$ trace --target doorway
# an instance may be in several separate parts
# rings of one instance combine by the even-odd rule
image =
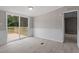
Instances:
[[[26,38],[28,35],[28,18],[19,16],[15,16],[14,14],[14,16],[10,15],[7,16],[7,21],[8,33],[7,32],[8,35],[7,42],[9,42],[21,39]]]
[[[64,23],[65,31],[64,38],[64,42],[75,43],[77,43],[77,11],[73,11],[73,12],[64,13]]]

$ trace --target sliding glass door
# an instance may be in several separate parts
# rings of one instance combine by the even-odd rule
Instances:
[[[28,36],[28,18],[22,17],[20,17],[20,38],[23,38]]]
[[[24,38],[28,36],[28,18],[23,17],[15,16],[8,15],[7,18],[8,31],[8,42],[20,39]]]
[[[8,15],[8,21],[7,19],[8,23],[8,42],[15,40],[19,38],[19,16],[14,16]]]

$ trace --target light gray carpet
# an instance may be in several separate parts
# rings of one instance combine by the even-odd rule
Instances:
[[[70,43],[72,42],[68,43],[70,42],[61,43],[50,40],[43,39],[30,37],[28,38],[26,38],[22,40],[20,40],[13,42],[7,44],[1,47],[0,48],[0,52],[5,53],[78,53],[79,52],[79,48],[77,48],[77,44],[75,43]]]

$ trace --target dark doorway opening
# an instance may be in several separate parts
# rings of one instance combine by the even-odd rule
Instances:
[[[65,37],[64,42],[72,42],[77,43],[77,11],[73,11],[73,12],[64,13],[64,24],[65,30],[65,34],[64,39]]]

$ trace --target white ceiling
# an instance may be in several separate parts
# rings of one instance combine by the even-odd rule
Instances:
[[[52,11],[61,7],[64,7],[62,6],[34,6],[33,10],[31,11],[28,10],[28,6],[0,6],[0,10],[2,10],[15,13],[21,14],[34,17],[34,16],[38,16]]]

